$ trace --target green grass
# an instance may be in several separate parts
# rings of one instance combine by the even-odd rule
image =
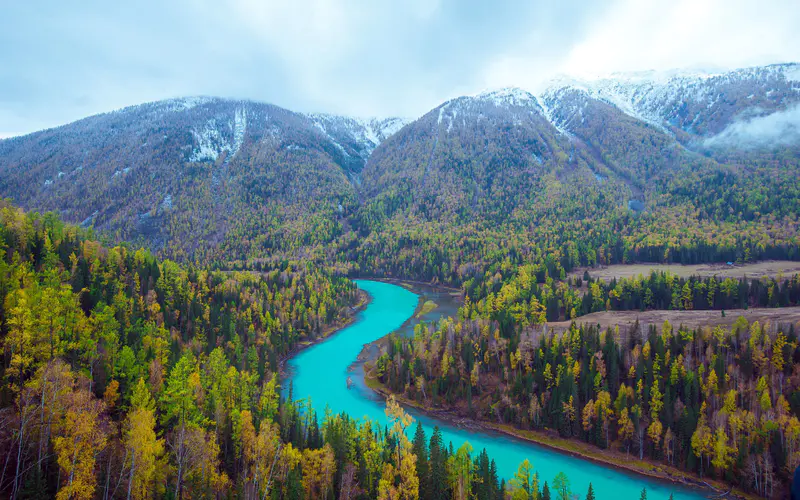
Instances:
[[[431,312],[437,308],[438,304],[431,300],[427,300],[422,306],[416,316],[418,318],[423,316]]]

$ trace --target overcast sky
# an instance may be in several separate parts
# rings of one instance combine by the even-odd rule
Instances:
[[[266,101],[298,111],[318,111],[365,116],[418,116],[446,99],[490,88],[514,85],[532,89],[558,73],[581,75],[635,70],[708,67],[729,68],[800,60],[800,0],[516,0],[140,0],[0,1],[0,137],[26,133],[128,105],[177,96],[209,95]]]

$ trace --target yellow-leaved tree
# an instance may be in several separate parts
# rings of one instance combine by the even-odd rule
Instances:
[[[166,464],[164,457],[164,440],[158,438],[155,432],[155,403],[144,380],[140,378],[138,383],[134,390],[131,409],[126,423],[125,438],[125,446],[129,459],[128,498],[141,499],[154,498],[163,493]]]
[[[54,449],[56,453],[63,483],[57,494],[57,500],[77,499],[94,499],[97,477],[95,473],[96,457],[106,446],[108,436],[101,426],[100,417],[104,408],[102,401],[93,398],[91,392],[86,389],[78,389],[69,395],[69,402],[57,437],[53,439]]]

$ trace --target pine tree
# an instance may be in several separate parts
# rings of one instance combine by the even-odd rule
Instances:
[[[545,482],[542,491],[542,497],[541,495],[542,500],[551,500],[551,495],[548,484],[545,480]]]
[[[430,457],[429,482],[430,494],[429,498],[433,500],[447,500],[449,497],[447,489],[448,482],[446,464],[447,459],[445,450],[443,446],[441,432],[436,425],[431,438],[429,449]]]
[[[586,500],[595,500],[595,496],[593,490],[593,488],[591,482],[590,482],[586,497]]]
[[[426,498],[430,493],[428,475],[429,461],[425,435],[421,422],[418,422],[414,436],[412,450],[416,458],[416,468],[419,479],[419,488],[421,497]]]

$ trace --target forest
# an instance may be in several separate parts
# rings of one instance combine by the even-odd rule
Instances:
[[[393,335],[387,350],[376,362],[377,375],[387,388],[428,407],[443,407],[478,419],[533,430],[553,429],[562,437],[579,439],[603,449],[612,449],[662,462],[704,476],[716,477],[766,498],[780,493],[800,462],[800,352],[795,325],[749,323],[740,316],[730,329],[720,326],[691,329],[669,324],[606,329],[574,322],[566,332],[550,334],[524,316],[506,327],[468,302],[459,310],[459,317],[417,326],[411,339]],[[640,300],[652,289],[644,285],[630,300]],[[750,285],[750,297],[759,297],[762,285]],[[796,290],[797,275],[790,286]],[[652,285],[664,278],[656,275]]]
[[[526,430],[557,431],[559,435],[671,465],[687,473],[718,478],[763,497],[783,492],[791,466],[798,463],[796,425],[800,404],[795,377],[797,338],[793,325],[738,325],[732,329],[641,328],[633,332],[601,331],[580,323],[581,316],[598,311],[649,310],[719,310],[800,305],[798,276],[752,279],[682,277],[659,273],[607,282],[573,274],[578,268],[637,262],[696,263],[800,258],[797,218],[800,194],[790,168],[769,160],[735,157],[748,171],[727,170],[707,159],[678,155],[669,175],[647,177],[658,169],[644,161],[661,139],[636,128],[642,139],[618,153],[642,167],[631,171],[602,166],[585,151],[564,151],[552,136],[533,135],[529,146],[552,152],[544,168],[533,168],[527,153],[513,148],[508,133],[491,133],[491,155],[475,160],[481,146],[456,135],[431,176],[419,171],[386,172],[394,157],[377,158],[364,175],[387,186],[360,200],[320,154],[307,152],[301,170],[293,156],[268,168],[240,161],[188,164],[169,204],[156,192],[98,232],[104,213],[80,227],[63,223],[55,213],[24,212],[7,201],[0,202],[0,332],[3,342],[0,448],[5,455],[0,492],[11,498],[474,498],[571,498],[571,493],[567,477],[539,478],[532,463],[522,464],[515,478],[499,478],[491,457],[479,450],[453,449],[436,434],[411,436],[411,424],[396,404],[388,405],[398,428],[386,428],[345,415],[315,415],[307,401],[282,398],[281,367],[289,355],[345,325],[363,298],[350,278],[395,277],[457,287],[465,301],[458,317],[420,328],[413,339],[394,338],[378,363],[381,383],[399,396]],[[543,323],[577,320],[566,334],[544,334]],[[623,203],[642,185],[645,210],[633,211]],[[429,138],[408,147],[423,159],[431,153]],[[132,187],[149,181],[134,172],[123,179]],[[596,170],[618,178],[613,182],[594,182]],[[608,148],[622,139],[597,136]],[[322,186],[310,181],[326,171]]]
[[[106,247],[91,239],[91,232],[65,224],[52,214],[27,213],[4,202],[0,208],[0,321],[4,351],[0,399],[0,449],[4,458],[0,478],[0,493],[7,498],[109,499],[190,498],[331,498],[436,499],[571,498],[567,475],[541,479],[527,460],[508,483],[498,476],[494,461],[484,452],[444,443],[437,428],[428,437],[418,424],[411,440],[412,420],[391,397],[385,411],[392,425],[384,427],[346,415],[316,414],[307,400],[281,397],[280,362],[302,343],[324,336],[346,318],[360,298],[354,284],[344,277],[297,262],[276,262],[259,273],[207,271],[156,258],[146,250],[132,251],[128,246]]]

